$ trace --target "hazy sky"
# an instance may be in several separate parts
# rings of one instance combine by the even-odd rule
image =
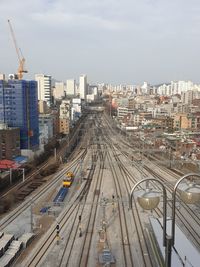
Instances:
[[[11,20],[19,47],[21,48],[26,59],[26,66],[29,71],[27,78],[33,78],[35,73],[43,73],[52,75],[56,79],[64,81],[68,78],[78,78],[80,74],[86,73],[90,82],[128,83],[135,84],[147,81],[153,84],[175,80],[192,80],[200,83],[200,0],[194,0],[65,0],[0,0],[0,71],[7,74],[16,72],[18,65],[17,58],[8,26],[7,19]]]

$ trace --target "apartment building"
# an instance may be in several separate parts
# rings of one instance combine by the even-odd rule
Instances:
[[[0,123],[6,123],[10,127],[15,127],[20,128],[20,149],[26,149],[33,150],[38,148],[39,142],[39,136],[38,113],[37,85],[36,81],[17,80],[13,79],[6,81],[0,80]]]
[[[56,82],[55,85],[55,87],[53,91],[53,95],[55,99],[62,99],[65,95],[65,86],[63,82]]]
[[[51,114],[39,114],[39,126],[40,140],[40,144],[47,144],[49,140],[53,137],[53,119]]]
[[[75,91],[76,87],[76,83],[75,79],[68,79],[66,82],[66,93],[67,97],[69,94],[69,96],[77,94],[76,93],[76,89]]]
[[[81,75],[79,79],[79,88],[80,98],[82,99],[86,99],[87,89],[87,76],[85,75]]]
[[[51,90],[51,77],[50,75],[40,74],[36,74],[35,77],[36,82],[37,80],[38,96],[38,100],[42,100],[47,102],[48,106],[52,105],[51,104],[51,95],[52,97]]]
[[[7,126],[6,124],[0,124],[0,159],[7,159],[11,160],[16,157],[21,155],[20,144],[20,129],[18,128],[12,127],[12,128]]]
[[[71,104],[70,100],[63,100],[60,106],[60,110],[59,127],[60,133],[67,134],[69,134],[71,115]]]

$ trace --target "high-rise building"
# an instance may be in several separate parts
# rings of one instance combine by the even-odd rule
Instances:
[[[40,137],[39,135],[40,140],[40,144],[44,144],[48,143],[48,142],[53,136],[53,116],[52,118],[51,114],[39,114],[39,129]]]
[[[51,104],[51,76],[49,75],[40,74],[36,74],[35,77],[36,82],[37,80],[38,86],[38,100],[42,100],[47,102],[48,106],[52,105]]]
[[[55,136],[59,134],[60,130],[59,129],[59,109],[58,111],[56,107],[55,109],[51,109],[51,114],[53,121],[53,135],[55,135]]]
[[[77,93],[75,91],[76,83],[74,79],[70,79],[66,81],[66,95],[74,95]]]
[[[70,100],[62,100],[62,102],[60,106],[60,118],[70,118]]]
[[[85,99],[86,98],[87,90],[87,76],[85,75],[81,75],[79,81],[79,89],[80,97],[81,99]]]
[[[192,90],[200,90],[200,86],[197,84],[192,83],[194,82],[188,81],[171,81],[171,83],[169,84],[164,84],[160,85],[157,89],[157,93],[161,95],[172,95],[179,94]]]
[[[10,127],[20,127],[20,149],[34,149],[38,147],[39,143],[39,137],[38,114],[37,84],[36,81],[17,80],[13,79],[8,81],[0,80],[0,123],[6,123]]]
[[[81,99],[79,98],[73,98],[72,101],[71,116],[71,120],[74,122],[78,120],[81,116],[82,111],[81,106]]]
[[[55,99],[62,99],[65,95],[64,91],[65,87],[64,83],[62,82],[55,82],[54,94],[53,95]]]
[[[5,74],[0,73],[0,80],[5,80]]]
[[[60,133],[67,134],[69,134],[69,127],[70,123],[71,115],[70,100],[63,100],[60,106]]]

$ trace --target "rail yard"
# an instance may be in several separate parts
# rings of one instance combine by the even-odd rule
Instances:
[[[151,211],[144,211],[138,204],[134,196],[132,203],[132,208],[130,208],[130,193],[133,186],[142,179],[151,177],[164,183],[166,188],[168,217],[170,217],[172,207],[171,196],[173,188],[177,181],[183,174],[159,164],[155,159],[147,157],[143,154],[142,158],[143,164],[139,164],[138,159],[142,157],[135,144],[116,131],[112,119],[100,111],[87,117],[86,125],[82,130],[82,137],[79,143],[71,154],[69,160],[61,165],[55,174],[27,196],[16,208],[1,218],[0,225],[0,231],[14,235],[16,239],[26,233],[33,233],[35,237],[28,247],[17,256],[12,264],[16,266],[92,266],[125,266],[146,267],[165,266],[162,252],[159,248],[149,218],[163,218],[163,202],[159,204],[157,208]],[[186,238],[182,241],[191,243],[198,255],[197,261],[200,260],[200,205],[187,205],[178,201],[178,206],[176,212],[176,223]],[[182,259],[175,242],[174,250],[180,260],[180,266],[197,266],[189,253]],[[151,181],[151,185],[159,192],[159,185]],[[66,147],[63,146],[57,157],[62,156]]]

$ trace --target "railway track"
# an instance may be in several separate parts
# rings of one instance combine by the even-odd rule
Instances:
[[[86,233],[84,237],[83,246],[81,249],[81,254],[78,262],[76,262],[76,266],[92,266],[89,263],[90,253],[91,249],[92,237],[94,233],[94,229],[95,221],[96,216],[99,202],[99,194],[94,194],[92,201],[91,211],[89,216],[88,223],[86,227]],[[121,237],[124,254],[124,266],[134,266],[132,258],[130,244],[131,242],[128,240],[127,244],[123,243],[129,237],[128,232],[127,227],[128,229],[125,212],[125,207],[118,207],[119,211],[119,216],[121,232]],[[103,177],[103,172],[106,155],[109,162],[108,152],[105,154],[105,145],[103,145],[103,153],[101,150],[101,146],[97,143],[97,162],[99,159],[99,172],[97,180],[93,190],[96,191],[96,190],[100,191]],[[71,251],[73,251],[72,247],[66,246],[65,249],[68,255],[66,261],[66,257],[63,257],[62,263],[58,266],[66,266],[66,262],[70,266],[69,254],[71,257]],[[74,233],[72,236],[77,237],[78,225],[76,222],[76,230],[73,229]],[[121,190],[118,182],[116,182],[116,188],[117,192]],[[110,166],[112,169],[113,176],[115,175],[114,179],[116,179],[116,172],[114,175],[113,167],[110,162]],[[78,211],[74,219],[77,221],[78,215]],[[70,238],[72,239],[71,243],[74,243],[75,238]],[[70,249],[70,254],[69,252]]]
[[[143,170],[139,167],[137,163],[134,162],[135,158],[132,163],[130,159],[134,158],[133,153],[131,156],[129,152],[124,151],[124,146],[122,149],[119,144],[115,144],[115,148],[130,161],[131,164],[136,168],[138,172],[142,172],[142,176],[149,176],[153,178],[156,178],[160,180],[164,183],[167,190],[168,195],[171,196],[172,191],[176,180],[181,177],[180,176],[180,175],[174,173],[174,171],[159,165],[159,164],[154,165],[154,161],[151,167],[148,167],[148,163],[144,163]],[[187,236],[191,236],[189,237],[199,250],[200,248],[200,237],[199,232],[200,222],[200,218],[199,214],[196,213],[196,208],[195,210],[193,209],[189,206],[183,203],[182,202],[182,207],[179,211],[177,208],[176,216],[178,219],[180,226],[185,228],[185,232]],[[126,169],[126,174],[128,171],[128,176],[127,183],[132,184],[132,185],[136,183],[136,181],[131,173],[127,170]],[[174,179],[174,184],[170,184],[172,183],[166,181],[167,174],[170,176],[176,177],[176,179]],[[157,169],[155,168],[159,168],[165,171],[165,178],[160,174],[153,170]],[[160,218],[162,215],[162,208],[157,208],[155,211]],[[173,207],[172,206],[170,200],[168,203],[169,208]],[[177,197],[177,203],[179,200],[178,195]],[[123,145],[127,144],[123,141]],[[126,147],[130,149],[130,146]],[[157,187],[159,185],[155,185],[157,189]],[[111,138],[110,141],[111,143]]]
[[[83,267],[88,266],[89,258],[89,256],[91,248],[92,238],[95,231],[95,221],[97,213],[98,205],[100,198],[100,194],[97,192],[100,192],[103,178],[104,162],[104,157],[101,151],[97,151],[100,153],[99,158],[100,162],[100,166],[98,170],[97,177],[95,184],[95,188],[92,200],[91,210],[90,213],[87,226],[86,229],[86,233],[84,236],[83,247],[82,245],[81,253],[77,266]]]
[[[177,208],[176,215],[180,222],[181,226],[184,226],[186,235],[190,236],[190,238],[199,250],[200,248],[200,237],[199,233],[200,229],[200,218],[199,214],[196,213],[196,211],[186,204],[182,202],[181,202],[182,208],[181,210],[178,209]],[[162,181],[165,185],[169,198],[171,197],[172,192],[175,182],[181,176],[175,175],[169,170],[161,166],[156,165],[156,166],[149,167],[145,164],[142,171],[137,164],[134,164],[135,168],[137,168],[139,172],[143,171],[143,175],[147,176],[149,173],[151,177],[152,177]],[[154,172],[155,167],[160,168],[165,171],[166,175],[168,173],[171,177],[172,175],[176,177],[176,179],[174,179],[174,184],[170,184],[172,183],[166,181],[166,179],[155,171]],[[162,212],[160,208],[156,209],[157,214],[160,216],[162,215]],[[158,184],[154,183],[154,187],[159,189]],[[172,206],[170,200],[167,205],[171,208]],[[179,202],[180,200],[178,196],[177,197],[177,202]],[[124,153],[123,154],[128,157],[128,154]],[[147,170],[146,171],[145,174],[143,170]],[[183,208],[184,210],[183,212],[182,210]],[[153,162],[152,165],[154,165]],[[193,227],[190,226],[193,225]],[[185,213],[186,210],[186,215]]]
[[[130,148],[127,142],[123,142],[122,147],[112,136],[114,131],[111,132],[106,122],[98,117],[95,122],[95,128],[90,139],[90,146],[86,147],[86,153],[91,153],[92,163],[88,176],[83,182],[79,189],[48,231],[42,238],[34,249],[32,253],[24,262],[25,266],[49,266],[46,260],[49,254],[49,261],[57,255],[53,266],[73,266],[77,267],[94,266],[98,266],[97,259],[98,234],[97,230],[100,213],[99,208],[101,201],[101,192],[106,185],[106,177],[107,175],[114,185],[112,189],[115,193],[115,201],[117,206],[114,215],[109,209],[109,215],[112,219],[105,228],[107,240],[111,249],[121,249],[116,258],[118,261],[115,266],[152,267],[159,266],[163,266],[163,260],[156,255],[147,231],[147,227],[144,222],[146,222],[148,217],[148,213],[142,213],[135,201],[133,203],[133,209],[129,210],[127,207],[128,203],[128,196],[133,185],[141,179],[140,173],[142,172],[144,176],[150,175],[159,179],[163,179],[162,174],[154,173],[149,170],[147,165],[141,170],[134,158],[131,161],[134,152],[134,148]],[[117,247],[113,242],[111,232],[115,223],[115,230],[119,228],[118,237],[114,239],[114,242],[118,241]],[[57,246],[58,241],[56,234],[56,224],[60,224],[60,235],[62,238]],[[155,212],[160,218],[162,215],[162,209],[157,208]],[[171,194],[170,181],[168,184],[168,195]],[[154,163],[150,161],[151,165],[151,170]],[[106,195],[112,194],[107,190]],[[171,173],[167,175],[175,175]],[[198,224],[199,217],[196,222]]]
[[[186,230],[185,231],[186,235],[188,235],[193,243],[194,243],[196,247],[200,250],[200,216],[192,209],[186,204],[180,200],[178,195],[177,196],[177,202],[179,202],[180,201],[181,205],[181,209],[177,209],[176,212],[176,219],[177,217],[179,221],[179,225],[181,225],[181,228]],[[165,182],[164,178],[160,175],[151,169],[146,166],[145,169],[155,177],[163,182]],[[170,195],[173,189],[173,185],[167,184],[165,186]],[[172,206],[171,202],[168,202],[168,205],[171,209],[172,207]],[[184,218],[187,217],[187,220]]]
[[[131,242],[129,237],[128,226],[127,218],[124,205],[123,203],[118,203],[118,207],[119,219],[120,225],[121,239],[123,254],[124,262],[124,266],[134,266],[133,260],[134,258],[132,254],[131,247]],[[116,194],[122,200],[124,195],[123,195],[120,181],[116,172],[116,171],[111,162],[113,157],[112,156],[110,152],[108,154],[108,159],[115,186]]]
[[[23,202],[15,209],[4,218],[0,220],[0,231],[2,231],[18,217],[27,209],[31,206],[33,202],[37,202],[38,201],[40,197],[42,197],[48,192],[54,188],[55,188],[56,184],[61,180],[65,172],[71,170],[69,169],[74,168],[78,166],[81,158],[85,157],[85,151],[82,151],[78,158],[70,163],[67,167],[60,171],[54,178],[54,179],[49,182],[42,187],[38,189],[38,191],[30,198],[29,198]]]
[[[34,249],[33,253],[23,262],[24,266],[38,266],[43,265],[44,260],[58,241],[56,234],[56,225],[59,224],[60,232],[61,235],[64,235],[65,231],[66,225],[70,224],[72,229],[77,230],[77,225],[75,228],[73,223],[71,224],[72,217],[75,223],[77,218],[77,217],[82,208],[81,202],[85,197],[87,195],[90,188],[92,173],[95,170],[91,169],[87,180],[83,182],[80,188],[74,195],[66,207],[53,224]],[[69,231],[69,235],[65,247],[64,251],[60,257],[59,264],[57,259],[56,263],[58,266],[62,266],[63,260],[66,260],[64,256],[66,252],[69,247],[71,242],[73,239]],[[80,162],[79,158],[75,160]],[[74,236],[78,233],[76,231]],[[69,256],[70,259],[70,253]]]
[[[86,206],[86,202],[90,187],[92,179],[93,176],[96,168],[96,164],[93,164],[87,179],[87,184],[84,189],[81,196],[79,198],[79,204],[76,210],[75,209],[75,214],[73,217],[73,221],[69,222],[71,223],[70,229],[68,231],[68,235],[64,245],[63,250],[59,259],[58,260],[58,265],[56,266],[70,266],[70,261],[73,257],[73,253],[76,245],[77,238],[82,236],[82,233],[81,220],[83,217],[84,211]],[[82,258],[81,256],[80,259]]]
[[[81,130],[80,126],[79,126],[68,141],[67,140],[62,143],[62,145],[58,151],[56,155],[56,161],[55,160],[55,156],[52,156],[49,158],[34,170],[34,172],[30,173],[26,178],[24,182],[19,182],[9,188],[9,190],[8,190],[2,194],[0,194],[0,200],[19,190],[23,187],[27,186],[29,184],[34,180],[36,176],[40,174],[40,172],[53,163],[54,163],[59,160],[59,159],[65,155],[66,149],[72,145],[75,139],[77,139],[77,136],[78,134]]]
[[[66,266],[66,263],[69,264],[73,257],[74,247],[76,244],[80,225],[79,216],[83,217],[83,213],[87,206],[86,200],[91,188],[91,182],[93,182],[93,190],[100,190],[102,177],[103,167],[100,167],[98,175],[97,174],[98,178],[93,181],[92,178],[96,169],[96,161],[98,161],[98,158],[103,158],[103,155],[98,152],[94,150],[92,156],[96,159],[93,163],[88,176],[85,183],[83,182],[84,186],[82,185],[79,192],[75,194],[76,198],[73,198],[70,202],[65,211],[62,215],[62,217],[57,218],[57,222],[60,226],[60,232],[62,236],[68,228],[68,236],[65,242],[62,253],[60,254],[58,260],[57,258],[56,266]],[[93,231],[96,215],[98,200],[99,196],[94,194],[92,201],[90,199],[90,203],[93,203],[90,211],[91,211],[87,217],[87,225],[83,228],[85,228],[84,235],[80,240],[82,243],[82,254],[79,253],[78,261],[77,266],[87,266],[86,263],[88,261]],[[42,246],[41,250],[36,248],[33,256],[26,262],[26,266],[36,266],[43,265],[43,261],[51,250],[55,245],[56,241],[55,230],[55,223],[49,231],[45,236],[41,242],[43,242],[38,246]]]
[[[87,152],[87,149],[77,149],[73,151],[70,156],[71,160],[64,169],[62,169],[59,173],[55,175],[53,179],[47,182],[46,182],[44,186],[38,188],[37,191],[30,195],[32,196],[26,199],[13,210],[10,212],[5,216],[1,215],[0,226],[0,231],[2,231],[10,224],[16,219],[25,211],[30,208],[33,203],[35,203],[46,194],[55,188],[58,182],[59,183],[63,176],[65,172],[70,170],[72,168],[76,169],[79,165],[81,159],[82,161],[85,157]],[[25,180],[25,182],[18,184],[10,190],[3,196],[6,196],[7,194],[11,194],[14,193],[12,192],[17,190],[19,192],[22,187],[24,188],[29,185],[34,178],[35,175],[42,169],[50,164],[52,160],[52,158],[50,158],[50,159],[37,169],[34,174],[31,174],[30,177]],[[57,153],[57,157],[63,156],[68,145],[64,144],[66,145],[63,145],[59,152]],[[84,143],[85,138],[84,136],[79,143],[80,147],[83,141]],[[72,138],[75,138],[77,133],[79,129],[78,128],[74,134],[73,134]]]
[[[136,203],[134,203],[134,208],[129,213],[129,217],[131,212],[131,218],[133,222],[133,228],[135,228],[135,232],[137,237],[138,244],[138,251],[139,255],[133,253],[133,248],[131,249],[131,242],[129,238],[130,234],[127,225],[128,225],[127,220],[127,213],[124,205],[122,201],[122,203],[118,204],[121,230],[122,236],[122,240],[127,240],[127,244],[123,246],[125,266],[144,266],[148,267],[151,266],[155,266],[153,261],[150,256],[153,253],[149,250],[149,246],[147,241],[147,236],[142,226],[142,221],[141,223],[140,215]],[[131,177],[132,184],[130,181],[130,177],[127,177],[127,170],[123,163],[118,156],[122,154],[118,144],[114,140],[114,144],[109,132],[106,136],[106,141],[107,145],[109,145],[112,152],[112,157],[110,154],[110,161],[113,157],[117,164],[119,170],[118,173],[120,173],[120,180],[115,168],[111,164],[110,167],[112,170],[115,183],[116,192],[120,199],[123,200],[125,195],[127,197],[127,201],[131,189],[131,185],[139,180],[138,179]],[[109,124],[107,129],[110,129],[113,134],[112,129]],[[124,145],[127,145],[127,142],[123,142]],[[128,205],[128,200],[126,204]]]
[[[146,238],[143,230],[139,214],[136,205],[134,213],[132,210],[132,219],[134,223],[135,230],[137,234],[137,238],[139,245],[139,250],[140,257],[133,253],[133,249],[131,245],[133,245],[130,239],[131,234],[129,230],[127,219],[129,215],[126,207],[128,203],[124,204],[123,202],[118,203],[118,207],[120,227],[122,246],[124,260],[124,266],[153,266],[150,258],[149,257],[150,253],[146,242]],[[107,154],[109,165],[109,169],[111,170],[114,182],[115,187],[116,195],[120,200],[124,199],[124,196],[128,196],[130,191],[130,183],[128,186],[125,175],[123,171],[123,167],[122,163],[118,159],[118,154],[111,138],[107,134],[104,138],[104,142],[106,143],[109,148],[109,152]],[[121,174],[120,180],[117,172],[116,167],[112,162],[113,158],[114,159],[118,167]],[[138,258],[140,258],[140,263],[138,259]]]
[[[142,223],[140,217],[140,216],[136,203],[134,203],[134,208],[130,212],[132,216],[132,219],[134,223],[135,229],[137,235],[137,239],[139,244],[140,252],[138,252],[140,256],[141,257],[136,258],[132,255],[132,262],[130,266],[134,266],[134,262],[137,263],[136,266],[138,266],[138,262],[136,262],[140,259],[139,264],[139,265],[144,266],[154,266],[150,257],[151,254],[149,248],[148,244],[146,240],[147,240],[144,229],[143,230]],[[115,179],[117,182],[116,187],[118,187],[118,191],[120,198],[120,199],[124,199],[124,196],[128,196],[130,192],[131,186],[126,174],[126,169],[122,162],[119,159],[118,152],[117,154],[116,149],[113,149],[113,151],[114,157],[118,165],[120,176],[120,180],[119,178],[119,174],[118,176],[115,170]],[[127,216],[125,208],[123,204],[122,204],[124,211],[122,215],[123,219],[129,217]],[[126,226],[127,230],[127,231],[126,235],[129,236],[128,228]],[[124,193],[122,193],[122,188],[124,188]],[[137,182],[137,179],[135,179],[135,182]],[[128,267],[130,263],[126,265]],[[126,225],[128,224],[126,221]],[[130,240],[129,243],[131,243]]]
[[[70,205],[67,206],[67,207],[60,215],[48,231],[39,242],[35,248],[33,253],[27,258],[23,264],[26,264],[23,266],[38,266],[41,264],[51,247],[55,246],[57,241],[56,232],[56,228],[57,224],[59,224],[61,234],[66,223],[68,223],[72,216],[75,210],[78,208],[79,204],[79,200],[80,194],[82,194],[84,190],[85,184],[87,183],[83,184],[79,191],[73,198]]]
[[[184,207],[184,211],[180,210],[177,209],[176,214],[176,216],[179,220],[179,224],[183,227],[185,228],[185,232],[188,237],[189,235],[191,240],[195,245],[200,251],[200,237],[199,233],[200,229],[199,230],[200,224],[200,216],[196,213],[194,209],[190,208],[191,207],[186,204],[181,202],[182,206],[183,209]],[[153,165],[152,167],[148,167],[146,163],[143,166],[143,170],[136,164],[133,161],[134,167],[139,171],[137,172],[142,172],[143,177],[144,176],[148,176],[150,174],[151,177],[156,178],[160,180],[164,183],[168,193],[169,197],[170,198],[173,188],[174,185],[166,181],[166,178],[165,178],[153,170],[156,168],[159,168],[165,171],[165,173],[171,176],[173,175],[177,179],[174,179],[174,184],[176,180],[181,177],[179,175],[175,175],[172,171],[164,167],[157,164],[154,166],[154,163],[150,163]],[[119,145],[115,146],[123,155],[129,159],[130,159],[130,154],[127,152],[121,151]],[[158,208],[155,210],[158,216],[162,216],[162,209]],[[133,183],[137,182],[135,180],[129,172],[129,181],[130,179]],[[171,208],[172,206],[170,202],[168,202],[168,206]],[[155,188],[159,188],[157,184],[155,183],[154,182]],[[178,195],[177,197],[177,202],[180,201]],[[146,172],[143,171],[145,170]]]
[[[182,207],[181,210],[177,209],[176,214],[176,216],[179,220],[179,225],[181,225],[181,227],[184,227],[186,235],[190,237],[191,240],[200,251],[200,237],[199,233],[200,229],[200,218],[199,214],[196,213],[196,210],[192,209],[191,207],[180,200],[178,194],[177,196],[177,203],[180,202]],[[167,182],[166,179],[155,171],[154,172],[155,166],[149,167],[145,164],[143,167],[151,177],[156,178],[164,183],[168,194],[168,197],[170,200],[173,189],[176,180],[180,178],[180,176],[176,175],[176,179],[174,179],[174,183]],[[161,166],[156,165],[157,169],[158,167],[165,171],[165,177],[166,177],[167,172],[170,176],[173,175],[174,177],[174,173],[173,173],[169,170]],[[159,216],[162,216],[162,209],[157,208],[156,211]],[[168,201],[168,205],[171,210],[172,205],[170,201]],[[134,167],[138,169],[138,171],[142,171],[141,170],[135,163]],[[157,184],[153,182],[155,188],[160,189]]]

